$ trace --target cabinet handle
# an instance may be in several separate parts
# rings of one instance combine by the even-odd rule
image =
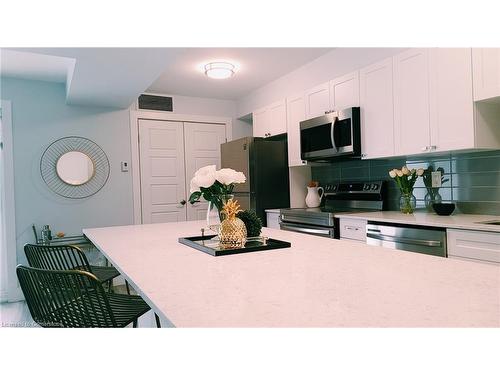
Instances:
[[[345,229],[350,230],[354,230],[356,231],[360,229],[357,227],[349,226],[345,226]]]
[[[429,150],[429,146],[424,146],[426,147],[422,147],[421,151],[428,151]]]
[[[437,148],[437,146],[435,145],[431,145],[430,148],[430,150],[436,150]]]
[[[367,157],[368,155],[364,153],[362,153],[361,156],[363,158]]]

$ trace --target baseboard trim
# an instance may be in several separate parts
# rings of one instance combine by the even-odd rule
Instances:
[[[8,296],[7,291],[3,290],[1,290],[0,293],[0,303],[3,303],[8,301]]]

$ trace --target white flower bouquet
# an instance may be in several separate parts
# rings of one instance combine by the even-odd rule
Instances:
[[[400,169],[393,169],[389,171],[390,177],[394,179],[401,192],[400,205],[400,209],[403,213],[410,214],[415,210],[416,204],[416,199],[413,195],[413,188],[415,183],[419,176],[421,176],[424,174],[424,170],[421,168],[417,169],[419,170],[413,169],[410,170],[407,166],[404,166]]]
[[[411,194],[413,191],[413,187],[418,177],[423,175],[424,171],[422,168],[417,169],[410,169],[406,167],[408,166],[404,166],[400,169],[392,169],[389,173],[390,177],[395,180],[402,193],[407,194]]]
[[[215,165],[211,165],[201,168],[196,172],[190,183],[190,196],[189,201],[191,204],[199,201],[201,197],[214,205],[220,213],[222,210],[227,196],[231,194],[236,183],[244,183],[246,179],[245,175],[242,173],[229,168],[223,168],[217,171]]]

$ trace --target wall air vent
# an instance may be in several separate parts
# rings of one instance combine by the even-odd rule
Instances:
[[[149,110],[164,111],[173,112],[173,98],[168,96],[153,95],[147,94],[141,94],[138,99],[138,110]]]

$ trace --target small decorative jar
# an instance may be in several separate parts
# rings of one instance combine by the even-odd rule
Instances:
[[[399,203],[401,212],[407,214],[412,214],[414,211],[416,207],[416,198],[413,194],[412,192],[408,193],[401,193],[400,201]]]

